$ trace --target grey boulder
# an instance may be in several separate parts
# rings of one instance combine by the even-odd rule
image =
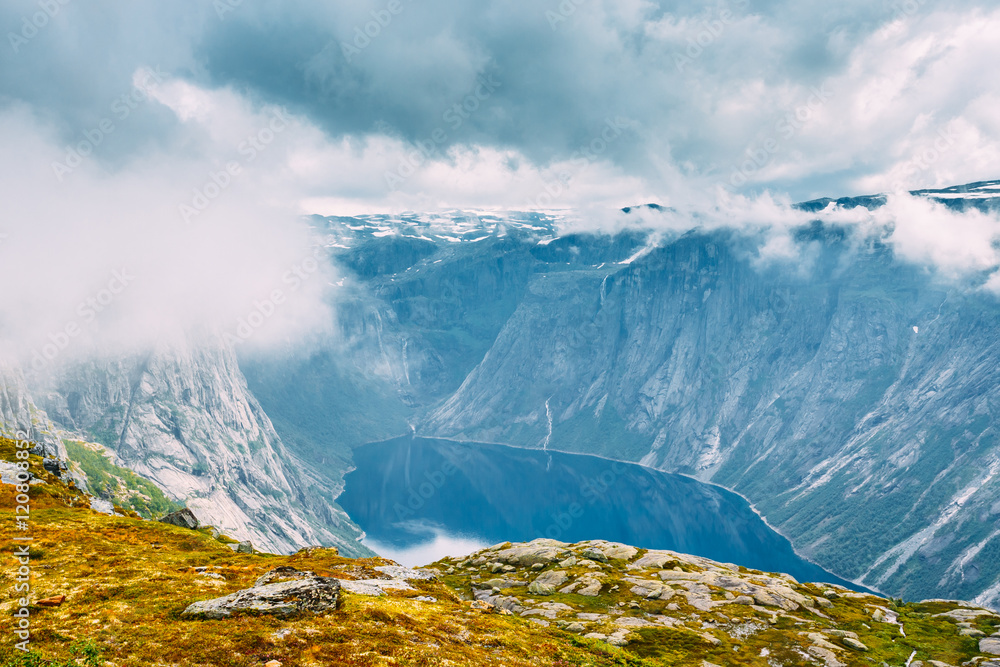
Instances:
[[[1000,655],[1000,638],[988,637],[980,640],[979,645],[980,652],[995,655]]]
[[[339,579],[314,576],[258,585],[223,597],[191,603],[180,616],[188,618],[225,619],[236,613],[253,613],[280,616],[288,616],[302,611],[322,612],[336,609],[341,587]],[[278,578],[290,577],[290,573],[283,572]]]
[[[236,544],[231,544],[230,546],[236,553],[245,554],[254,554],[254,547],[250,541],[243,541]]]
[[[569,578],[565,572],[557,570],[553,570],[545,573],[536,578],[528,587],[529,593],[539,595],[551,595],[555,593],[557,589],[565,584]]]
[[[171,513],[158,520],[165,523],[196,531],[200,526],[200,522],[190,509],[184,507],[184,509]]]

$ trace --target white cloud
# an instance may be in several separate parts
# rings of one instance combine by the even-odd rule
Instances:
[[[7,238],[0,247],[0,335],[7,353],[30,358],[40,368],[39,353],[58,361],[90,353],[96,345],[125,349],[144,347],[177,335],[193,336],[208,331],[231,333],[258,307],[282,292],[281,303],[253,333],[254,343],[290,339],[331,326],[332,314],[326,303],[332,269],[324,263],[298,277],[302,264],[313,267],[312,241],[295,208],[297,186],[285,165],[297,141],[312,131],[294,123],[253,155],[240,149],[243,142],[269,128],[275,109],[256,110],[227,91],[211,94],[174,82],[155,95],[184,120],[182,150],[149,153],[118,170],[109,171],[92,155],[58,181],[52,164],[66,162],[66,149],[57,142],[54,131],[26,107],[9,108],[0,113],[0,142],[6,147],[0,165],[6,211],[0,227]],[[180,210],[183,204],[195,211],[187,223]],[[238,174],[225,174],[227,163],[239,164]],[[197,190],[208,206],[198,212]]]
[[[904,194],[889,195],[886,206],[875,211],[873,217],[876,222],[892,230],[887,240],[893,247],[897,256],[908,261],[933,267],[944,276],[953,279],[984,271],[995,270],[1000,266],[1000,219],[996,214],[988,215],[974,209],[964,212],[953,211],[938,203],[925,199]]]

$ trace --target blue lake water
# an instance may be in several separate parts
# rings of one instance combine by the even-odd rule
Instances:
[[[426,565],[446,555],[459,556],[502,541],[520,542],[545,537],[570,542],[599,538],[651,549],[668,549],[762,570],[788,573],[802,581],[819,581],[851,585],[797,555],[788,541],[765,523],[741,496],[687,477],[590,456],[422,438],[406,437],[363,446],[353,451],[356,469],[347,475],[345,491],[337,501],[366,532],[365,543],[380,554],[409,566]]]

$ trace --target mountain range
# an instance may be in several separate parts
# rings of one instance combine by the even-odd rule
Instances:
[[[759,237],[743,228],[692,224],[680,232],[656,223],[672,212],[653,205],[625,210],[622,225],[603,231],[576,231],[564,214],[479,212],[313,218],[309,221],[327,254],[346,276],[336,291],[336,335],[308,349],[245,351],[216,336],[133,355],[75,363],[44,379],[10,366],[0,371],[0,418],[7,429],[27,428],[57,452],[64,438],[85,438],[108,447],[119,463],[145,476],[231,535],[283,553],[313,543],[335,544],[348,555],[365,555],[360,530],[335,503],[358,445],[406,434],[594,454],[692,476],[740,493],[804,555],[835,574],[885,593],[914,599],[944,597],[1000,605],[1000,459],[995,418],[1000,408],[1000,303],[979,281],[950,280],[900,256],[884,236],[820,219],[829,206],[878,210],[888,199],[876,196],[804,202],[796,210],[817,217],[790,230],[804,260],[796,264],[761,262]],[[1000,209],[1000,181],[912,193],[956,211]]]

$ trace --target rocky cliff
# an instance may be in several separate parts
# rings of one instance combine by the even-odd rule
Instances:
[[[195,345],[177,344],[156,348],[145,353],[91,360],[63,366],[55,375],[34,379],[34,392],[48,416],[66,433],[77,433],[101,443],[115,454],[118,462],[155,482],[173,499],[186,503],[204,523],[213,524],[234,537],[251,540],[257,547],[280,553],[311,544],[337,545],[348,553],[368,553],[355,539],[361,533],[333,501],[338,489],[335,483],[304,466],[284,446],[263,410],[248,390],[232,349],[217,339]]]
[[[22,370],[17,366],[0,361],[0,432],[11,439],[26,435],[28,439],[41,445],[47,453],[65,459],[65,450],[55,432],[55,428],[44,411],[36,405],[27,386]]]

